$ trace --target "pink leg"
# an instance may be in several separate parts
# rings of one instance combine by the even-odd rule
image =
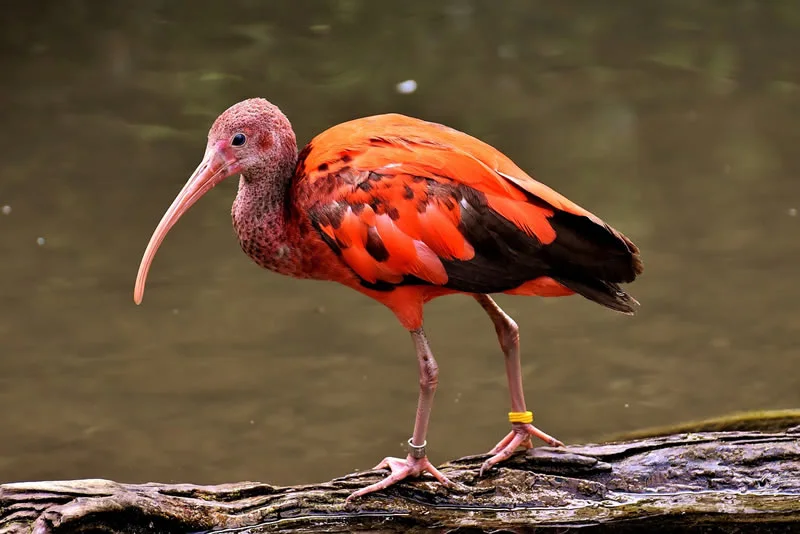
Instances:
[[[526,410],[522,381],[520,357],[519,334],[518,325],[487,295],[475,295],[475,298],[493,321],[501,347],[505,357],[505,365],[511,400],[511,410],[515,412],[525,412]],[[520,423],[513,423],[511,432],[496,445],[489,453],[494,455],[483,463],[481,470],[481,474],[494,465],[509,458],[520,445],[526,448],[532,447],[531,436],[537,437],[552,446],[564,446],[561,442],[530,424]]]
[[[381,481],[356,491],[348,497],[347,501],[363,495],[384,489],[410,476],[419,476],[427,471],[444,485],[451,487],[455,486],[428,461],[425,450],[428,425],[434,397],[438,381],[438,366],[429,347],[424,331],[420,328],[411,332],[415,347],[419,366],[420,390],[413,435],[409,441],[410,452],[405,459],[387,457],[378,464],[375,469],[389,468],[391,472],[389,476]]]

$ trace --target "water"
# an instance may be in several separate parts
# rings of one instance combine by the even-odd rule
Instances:
[[[627,233],[642,249],[647,271],[629,290],[644,304],[636,318],[622,317],[582,299],[498,299],[521,326],[526,392],[540,427],[567,442],[600,439],[610,433],[742,410],[798,407],[800,210],[800,73],[794,52],[800,45],[800,8],[795,1],[664,2],[653,8],[644,3],[550,2],[270,2],[98,2],[62,0],[19,4],[2,19],[0,206],[0,481],[89,477],[209,483],[247,479],[286,484],[321,480],[371,466],[387,454],[399,455],[412,427],[418,386],[412,342],[389,311],[354,292],[330,283],[289,280],[258,269],[240,252],[229,223],[235,179],[206,196],[171,232],[155,261],[142,307],[132,304],[133,283],[141,254],[159,218],[202,156],[207,128],[218,113],[244,96],[266,95],[288,114],[302,141],[338,121],[392,110],[446,123],[494,143],[523,167]],[[507,396],[502,360],[490,322],[470,299],[455,295],[428,305],[426,326],[442,373],[428,441],[433,462],[489,449],[506,431]]]

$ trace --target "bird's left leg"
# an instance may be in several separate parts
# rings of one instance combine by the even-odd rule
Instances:
[[[440,482],[449,487],[456,486],[431,464],[426,455],[426,437],[431,410],[438,381],[438,365],[431,351],[423,329],[411,330],[419,366],[420,391],[413,434],[409,442],[409,453],[405,459],[391,457],[387,457],[378,464],[375,469],[390,469],[391,473],[388,477],[376,483],[356,491],[348,497],[347,501],[363,495],[384,489],[410,476],[416,477],[428,472]]]
[[[543,432],[531,424],[533,417],[532,413],[527,411],[524,397],[520,357],[519,332],[517,324],[496,303],[489,295],[480,294],[473,296],[493,321],[501,347],[504,353],[505,365],[511,399],[511,412],[508,417],[512,423],[512,431],[488,453],[494,455],[484,462],[480,471],[481,475],[494,465],[510,457],[519,446],[528,448],[532,447],[531,436],[537,437],[552,446],[564,446],[560,441]]]

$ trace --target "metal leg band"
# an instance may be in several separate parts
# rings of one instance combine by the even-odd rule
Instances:
[[[420,445],[415,445],[412,443],[413,437],[408,440],[408,451],[411,457],[417,459],[421,459],[426,457],[426,449],[427,441],[425,441]]]

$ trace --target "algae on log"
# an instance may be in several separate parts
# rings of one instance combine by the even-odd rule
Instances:
[[[698,530],[705,532],[800,532],[800,426],[784,432],[711,432],[675,435],[596,445],[571,446],[561,449],[542,447],[519,453],[481,479],[476,475],[485,456],[467,457],[444,464],[443,471],[462,487],[452,492],[426,478],[403,483],[345,506],[344,500],[352,491],[386,476],[384,471],[371,471],[347,476],[322,484],[288,487],[248,482],[213,486],[154,484],[133,485],[101,480],[20,483],[0,485],[0,533],[125,532],[194,532],[223,529],[227,532],[405,532],[428,529],[463,532],[524,531],[553,528],[562,531],[567,527],[588,527],[590,531],[655,532]]]

